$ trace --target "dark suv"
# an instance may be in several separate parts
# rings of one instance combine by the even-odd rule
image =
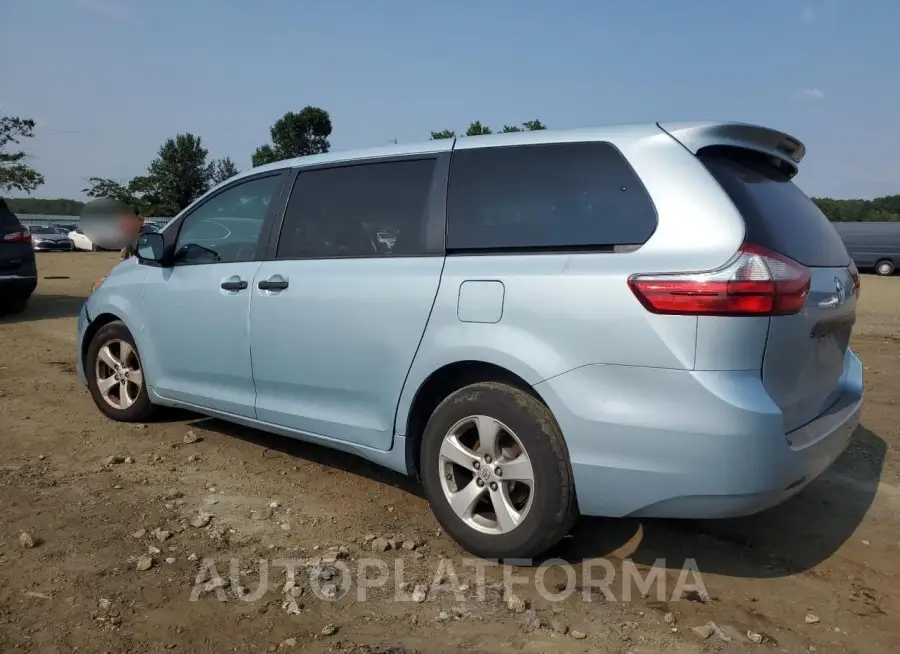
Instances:
[[[37,269],[30,231],[22,225],[16,216],[8,207],[4,200],[0,197],[0,313],[16,313],[24,309],[37,284]]]

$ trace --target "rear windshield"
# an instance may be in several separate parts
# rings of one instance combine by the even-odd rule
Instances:
[[[839,235],[825,215],[786,175],[763,157],[745,150],[724,148],[701,151],[700,159],[724,189],[743,216],[746,226],[746,239],[750,242],[782,254],[808,267],[840,267],[849,265],[849,256]]]

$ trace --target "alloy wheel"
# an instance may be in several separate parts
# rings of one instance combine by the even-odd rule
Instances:
[[[483,415],[473,415],[458,421],[446,434],[441,445],[439,460],[441,485],[446,499],[454,512],[466,525],[480,532],[490,534],[502,534],[510,532],[523,522],[531,507],[534,495],[534,473],[531,461],[520,440],[506,425],[491,417]]]
[[[137,353],[129,343],[123,340],[109,340],[101,347],[97,355],[95,370],[97,386],[103,399],[112,407],[119,410],[129,409],[137,400],[143,386],[143,377]]]

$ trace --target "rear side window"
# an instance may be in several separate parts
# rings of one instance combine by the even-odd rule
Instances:
[[[277,259],[367,257],[425,254],[426,212],[436,160],[430,158],[410,160],[359,164],[299,172],[287,207],[277,252]]]
[[[749,151],[731,148],[702,150],[699,157],[729,196],[742,215],[746,226],[746,240],[787,256],[801,264],[811,267],[841,267],[849,265],[850,259],[843,242],[834,227],[813,201],[782,172],[763,157]]]
[[[452,154],[448,200],[448,250],[542,250],[558,248],[611,249],[615,246],[644,244],[657,227],[657,216],[652,201],[637,175],[615,147],[603,141],[458,150]]]

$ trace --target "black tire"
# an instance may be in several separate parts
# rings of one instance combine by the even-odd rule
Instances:
[[[420,473],[427,498],[437,519],[447,533],[464,548],[475,555],[491,559],[530,559],[544,553],[562,539],[571,529],[578,515],[573,477],[567,448],[561,431],[549,409],[531,394],[507,384],[492,382],[483,382],[466,386],[447,397],[435,410],[427,424],[421,443]],[[451,507],[442,488],[440,450],[445,436],[455,424],[468,416],[488,416],[506,425],[518,438],[531,462],[534,475],[532,504],[522,523],[507,533],[495,534],[483,533],[466,524]]]
[[[888,260],[883,260],[876,263],[875,270],[878,275],[883,276],[889,276],[893,275],[895,271],[895,267],[892,261]]]
[[[140,363],[140,355],[133,338],[126,326],[120,321],[113,321],[100,328],[91,341],[85,359],[85,372],[88,382],[88,387],[95,404],[108,417],[119,422],[147,422],[151,417],[155,408],[151,403],[148,395],[146,379],[142,383],[135,402],[127,408],[123,409],[116,408],[106,401],[98,387],[97,371],[97,359],[101,349],[112,341],[125,341],[130,345],[134,352],[142,373],[144,368]]]
[[[11,315],[18,314],[24,311],[30,298],[30,295],[24,296],[10,298],[1,302],[0,303],[0,315],[6,314],[7,315]]]

